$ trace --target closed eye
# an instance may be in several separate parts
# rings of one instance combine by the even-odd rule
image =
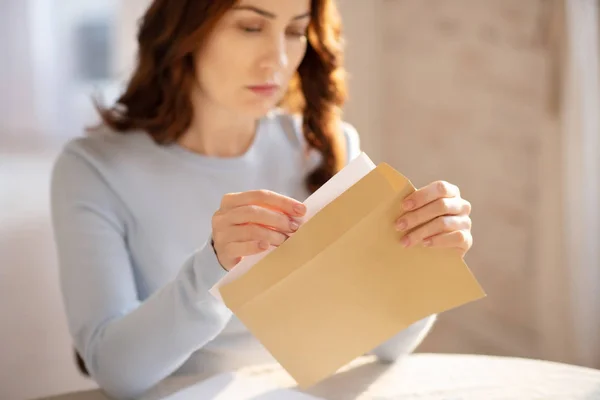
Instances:
[[[299,31],[295,30],[296,31],[289,31],[286,33],[290,36],[295,37],[305,37],[307,34],[308,33],[304,30]]]
[[[262,29],[259,27],[243,27],[243,26],[239,28],[245,32],[250,33],[257,33],[261,32]]]

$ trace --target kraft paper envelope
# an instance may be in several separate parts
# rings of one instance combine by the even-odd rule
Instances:
[[[235,280],[225,283],[219,288],[223,301],[296,381],[302,387],[308,387],[327,377],[357,357],[370,351],[416,321],[484,297],[484,292],[456,250],[418,247],[406,249],[400,245],[401,234],[395,230],[395,221],[402,214],[401,201],[416,189],[409,181],[387,164],[382,163],[327,205],[309,220],[281,246],[268,254]]]
[[[323,208],[355,183],[366,175],[375,168],[375,165],[369,157],[363,152],[356,157],[344,168],[304,201],[307,211],[301,221],[306,222]],[[240,277],[272,251],[277,248],[271,247],[265,251],[258,254],[245,257],[228,273],[221,279],[210,289],[210,293],[215,297],[222,300],[219,290],[220,287]]]

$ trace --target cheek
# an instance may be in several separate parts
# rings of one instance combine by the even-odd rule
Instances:
[[[307,45],[304,41],[304,43],[297,43],[289,47],[288,56],[289,63],[287,72],[290,79],[294,74],[302,61],[306,53]]]
[[[232,87],[235,87],[243,76],[244,67],[247,67],[247,58],[243,53],[248,50],[236,45],[234,41],[228,40],[212,40],[209,46],[207,46],[201,54],[196,57],[196,76],[201,88],[210,95],[214,97],[220,97]],[[221,43],[226,42],[226,45]]]

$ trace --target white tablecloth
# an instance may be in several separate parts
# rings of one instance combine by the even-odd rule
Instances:
[[[345,399],[360,400],[368,399],[377,400],[391,399],[412,400],[497,400],[502,399],[543,400],[591,400],[600,399],[600,370],[591,369],[543,361],[499,357],[460,355],[415,354],[396,364],[380,364],[371,357],[358,359],[327,380],[302,393],[296,388],[292,379],[277,365],[256,366],[226,374],[222,374],[200,382],[193,382],[193,378],[168,379],[145,396],[141,400],[198,400],[202,399],[235,400],[306,400],[310,399],[339,400]],[[88,392],[57,398],[53,400],[101,400],[100,392]]]

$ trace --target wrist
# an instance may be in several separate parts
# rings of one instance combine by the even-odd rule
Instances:
[[[212,250],[214,253],[218,262],[219,266],[224,270],[228,272],[229,272],[222,264],[219,259],[218,254],[214,246],[214,240],[211,235],[211,237],[210,242]]]

